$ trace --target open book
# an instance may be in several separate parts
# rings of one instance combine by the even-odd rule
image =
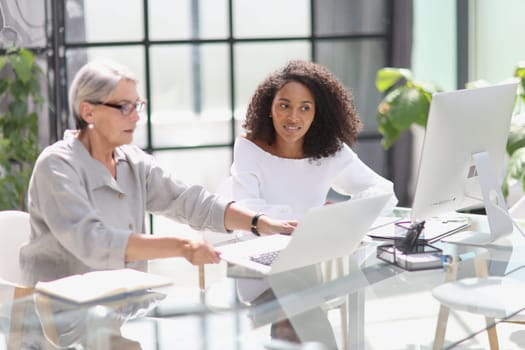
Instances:
[[[38,282],[35,287],[36,291],[53,297],[57,297],[75,303],[86,303],[109,298],[133,292],[170,285],[172,281],[166,277],[130,269],[119,269],[117,270],[110,270],[89,272],[84,274],[70,276],[47,282]]]

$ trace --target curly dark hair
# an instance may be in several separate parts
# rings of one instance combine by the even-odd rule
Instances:
[[[314,160],[334,155],[342,146],[344,142],[350,147],[356,139],[362,125],[355,108],[352,95],[333,74],[324,67],[316,63],[300,60],[293,60],[280,69],[270,74],[257,88],[248,107],[247,113],[243,126],[247,132],[247,138],[253,141],[257,140],[266,142],[271,146],[275,141],[275,130],[270,115],[273,100],[278,91],[286,84],[290,82],[297,82],[306,86],[314,96],[316,107],[314,118],[304,140],[303,151],[305,156]]]

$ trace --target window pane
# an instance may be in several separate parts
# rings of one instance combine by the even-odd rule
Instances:
[[[172,175],[174,179],[179,180],[187,184],[203,185],[208,191],[221,194],[220,190],[229,176],[229,171],[232,161],[231,150],[228,148],[198,150],[184,150],[155,152],[154,155],[159,165],[166,171]],[[154,224],[153,233],[163,235],[173,235],[196,239],[198,239],[202,233],[192,230],[188,225],[179,223],[167,218],[160,216],[154,216]]]
[[[139,96],[145,98],[145,93],[144,48],[141,46],[119,46],[117,47],[107,47],[80,49],[70,49],[66,51],[68,85],[68,91],[72,80],[79,69],[87,62],[95,60],[111,60],[128,67],[135,75],[139,82],[138,87]],[[140,147],[144,148],[146,144],[146,138],[145,127],[143,127],[146,123],[146,112],[143,112],[141,119],[138,124],[134,137],[134,143]],[[70,121],[70,128],[74,128],[75,124],[73,118]]]
[[[215,149],[193,150],[184,150],[155,152],[154,155],[159,165],[167,172],[171,174],[173,178],[189,185],[203,185],[208,191],[220,193],[219,190],[226,180],[230,175],[230,168],[232,161],[232,151],[228,148]],[[185,224],[178,223],[165,217],[155,216],[153,223],[153,232],[168,235],[198,238],[200,233],[196,232],[192,228]]]
[[[192,150],[160,151],[153,153],[159,165],[176,179],[188,184],[202,185],[209,191],[217,191],[222,183],[229,177],[229,173],[232,160],[231,150],[228,148],[215,148],[200,150],[198,149]]]
[[[209,44],[201,45],[155,46],[151,48],[151,96],[153,143],[155,147],[165,147],[182,145],[186,146],[221,143],[229,143],[231,139],[231,127],[230,88],[228,50],[227,44]]]
[[[418,0],[414,2],[414,13],[412,55],[412,74],[418,80],[432,82],[446,90],[452,90],[458,88],[464,88],[464,86],[458,86],[458,48],[457,37],[458,33],[457,22],[457,1],[449,1],[431,2]],[[502,30],[503,26],[492,27],[488,25],[498,17],[496,11],[490,11],[489,20],[474,19],[471,24],[473,28],[478,25],[489,32],[483,33],[479,42],[472,42],[469,34],[469,46],[475,50],[468,54],[477,65],[487,58],[490,54],[477,51],[490,41],[491,37],[500,44],[505,45],[506,49],[516,48],[524,45],[510,45],[504,44],[510,37],[494,29]],[[502,60],[507,55],[501,55],[502,51],[493,46],[489,52],[497,55],[497,71],[506,66]],[[502,19],[506,23],[510,24],[516,22],[507,16],[511,13],[506,13]],[[492,2],[478,2],[473,8],[477,9]],[[487,79],[491,81],[488,76],[477,76],[471,80],[482,79]],[[519,10],[516,15],[522,15]],[[506,6],[500,6],[503,10]],[[441,23],[437,27],[435,23]]]
[[[343,83],[347,88],[351,90],[361,119],[364,124],[364,130],[369,131],[377,131],[377,124],[376,120],[377,108],[382,96],[377,90],[375,86],[375,82],[377,70],[385,66],[386,62],[385,58],[386,43],[382,40],[360,40],[356,41],[344,40],[337,41],[322,41],[317,43],[318,62],[324,65],[332,71]]]
[[[236,79],[235,90],[236,101],[235,116],[238,119],[244,119],[246,110],[252,96],[257,86],[273,71],[285,65],[288,60],[295,59],[310,59],[310,43],[306,41],[290,41],[288,42],[262,43],[249,43],[237,44],[234,49],[235,61],[235,75]]]
[[[356,34],[384,33],[387,21],[386,9],[388,2],[383,0],[347,0],[343,1],[339,0],[316,0],[315,5],[316,27],[314,32],[318,35],[333,35]]]
[[[141,0],[91,0],[87,1],[75,0],[71,0],[67,2],[65,18],[66,16],[66,42],[98,42],[121,41],[135,41],[144,39],[143,9]]]
[[[199,18],[200,34],[200,38],[225,38],[229,36],[229,23],[228,0],[200,0],[200,4],[199,13],[201,17]]]
[[[149,0],[150,19],[149,23],[150,29],[150,39],[157,40],[166,40],[206,38],[224,38],[228,36],[228,8],[226,0],[202,0],[198,1],[182,0],[177,1],[169,0]]]
[[[308,36],[311,34],[310,25],[310,5],[308,0],[267,0],[263,1],[243,0],[233,0],[234,32],[234,36],[239,37],[276,37],[299,36]]]

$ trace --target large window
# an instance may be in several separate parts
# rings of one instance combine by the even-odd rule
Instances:
[[[390,46],[390,4],[382,0],[286,0],[271,0],[256,2],[249,0],[68,0],[60,2],[51,2],[55,27],[62,28],[54,37],[54,46],[64,54],[57,57],[57,98],[60,103],[55,137],[60,138],[63,130],[75,124],[68,118],[66,95],[72,77],[85,62],[95,59],[112,59],[129,66],[141,81],[140,92],[149,102],[146,117],[141,120],[133,142],[156,156],[160,163],[182,181],[201,184],[215,192],[229,175],[234,140],[242,131],[242,121],[250,98],[255,88],[269,72],[283,65],[287,60],[299,58],[317,61],[332,70],[354,94],[357,107],[366,128],[355,148],[365,162],[381,174],[387,175],[386,155],[381,146],[375,120],[375,109],[381,97],[374,87],[375,72],[386,64]],[[185,231],[184,227],[169,227],[162,219],[162,229],[153,220],[151,229],[166,231]]]

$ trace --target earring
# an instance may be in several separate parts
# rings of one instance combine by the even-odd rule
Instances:
[[[93,129],[94,128],[94,124],[93,123],[89,123],[88,126],[89,129]]]

